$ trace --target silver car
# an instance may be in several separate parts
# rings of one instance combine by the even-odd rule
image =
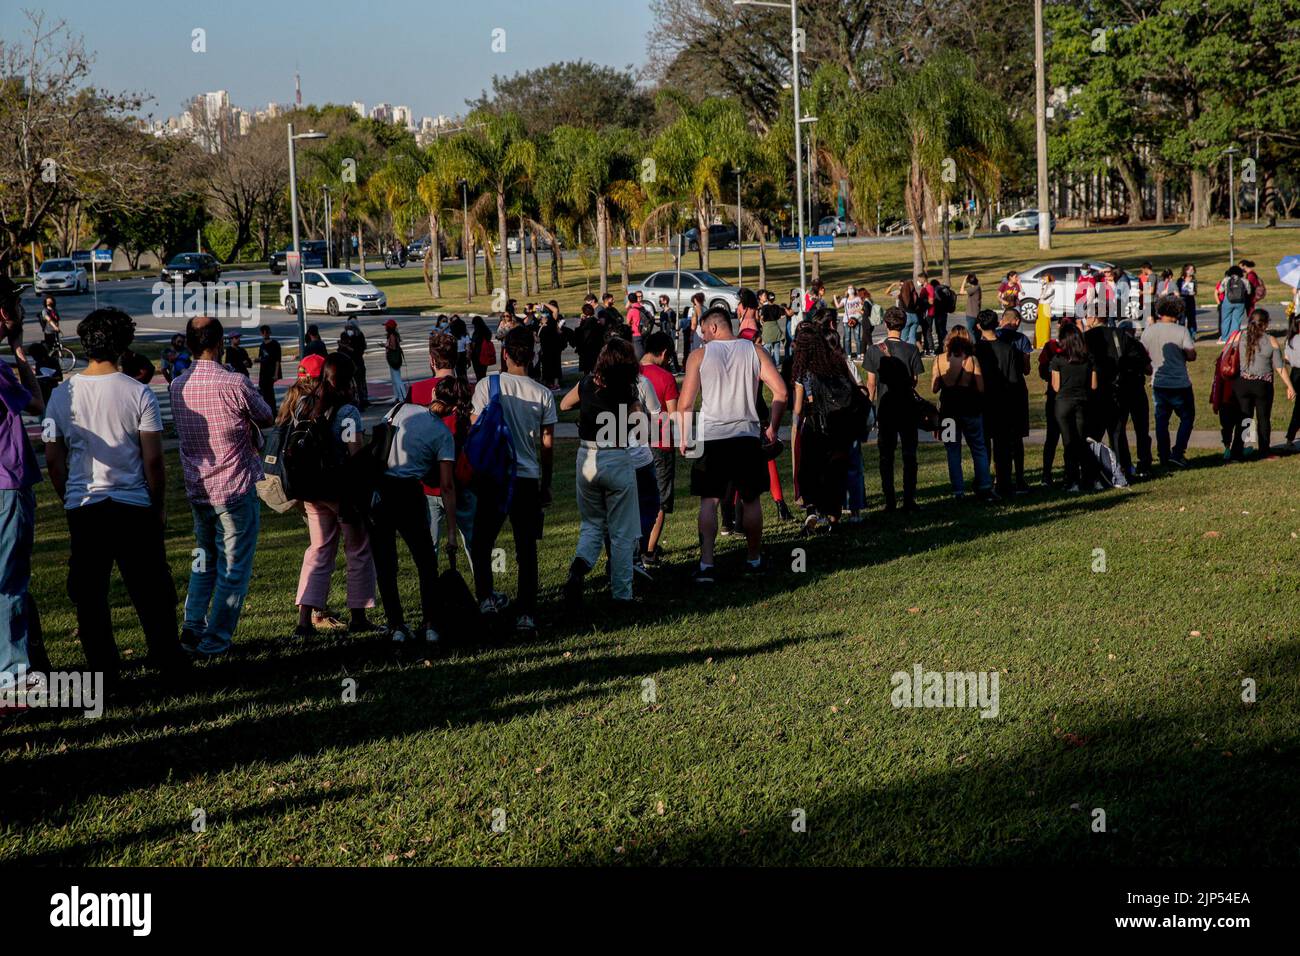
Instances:
[[[657,309],[660,295],[667,295],[671,307],[680,311],[688,306],[693,296],[698,292],[703,292],[705,307],[724,306],[734,314],[738,304],[739,288],[728,283],[711,272],[700,270],[670,270],[654,272],[641,282],[629,285],[629,292],[643,292],[646,301],[652,303]]]

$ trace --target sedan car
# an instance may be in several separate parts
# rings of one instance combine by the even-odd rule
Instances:
[[[708,227],[708,246],[710,250],[717,249],[734,249],[739,247],[738,233],[735,225],[721,224],[713,224]],[[683,251],[696,251],[699,247],[699,229],[694,227],[685,231],[679,238]]]
[[[629,292],[643,292],[646,301],[657,307],[660,295],[667,295],[670,305],[679,311],[689,306],[692,297],[698,292],[703,292],[706,309],[721,305],[734,313],[738,304],[739,288],[729,283],[710,272],[701,270],[665,270],[652,274],[640,283],[632,283],[629,287]]]
[[[1032,208],[1025,208],[1011,215],[998,220],[996,224],[996,230],[1001,233],[1036,232],[1039,227],[1039,210]],[[1055,216],[1049,213],[1049,229],[1055,229]]]
[[[346,270],[315,270],[302,273],[305,312],[325,312],[332,315],[367,312],[381,312],[387,309],[386,295],[357,273]],[[296,312],[297,304],[295,297],[289,292],[288,279],[281,282],[280,303],[286,312]]]
[[[825,216],[818,222],[816,235],[846,236],[855,236],[859,233],[856,224],[837,216]]]
[[[1050,274],[1053,278],[1051,310],[1055,317],[1073,311],[1075,284],[1086,265],[1098,276],[1103,270],[1114,267],[1110,263],[1099,260],[1063,260],[1039,264],[1020,273],[1021,293],[1018,305],[1023,322],[1032,322],[1036,319],[1038,303],[1042,295],[1043,276]]]
[[[210,254],[202,253],[182,253],[172,258],[160,271],[160,279],[165,282],[178,278],[185,282],[215,282],[220,279],[221,271],[218,260]]]
[[[69,259],[46,259],[40,266],[35,276],[34,291],[38,294],[50,294],[58,292],[84,293],[88,290],[89,280],[84,269]]]
[[[327,243],[323,240],[308,240],[299,242],[303,268],[318,267],[324,267],[326,263],[326,249]],[[269,261],[269,269],[273,275],[277,275],[286,270],[286,255],[292,251],[292,245],[272,254]]]

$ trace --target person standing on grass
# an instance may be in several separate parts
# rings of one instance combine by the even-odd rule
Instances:
[[[842,352],[832,344],[819,322],[806,322],[801,324],[796,336],[791,376],[794,381],[793,413],[799,424],[800,442],[799,471],[807,514],[803,526],[805,532],[832,530],[838,526],[843,507],[850,453],[856,436],[846,431],[836,412],[848,409],[852,394],[859,387],[852,377]]]
[[[396,320],[390,319],[385,322],[385,359],[390,371],[390,379],[392,384],[394,402],[402,402],[406,400],[406,389],[403,381],[401,369],[404,362],[404,354]]]
[[[638,363],[643,352],[643,327],[648,327],[652,324],[647,310],[639,297],[639,293],[632,292],[627,294],[627,302],[626,317],[632,336],[632,342]]]
[[[1184,324],[1195,342],[1198,333],[1197,322],[1197,311],[1196,298],[1197,290],[1196,269],[1193,264],[1189,263],[1184,265],[1177,283],[1177,291],[1183,301],[1184,309]]]
[[[537,334],[541,357],[541,382],[554,391],[562,387],[562,361],[563,353],[571,338],[569,331],[565,327],[556,302],[553,300],[545,305],[545,318]]]
[[[22,679],[16,688],[21,693],[41,680],[26,672],[34,670],[43,674],[48,670],[39,629],[38,609],[30,592],[31,562],[34,540],[35,506],[34,486],[41,480],[40,470],[22,419],[23,414],[41,416],[46,408],[38,381],[29,364],[23,346],[23,311],[20,300],[21,290],[8,276],[0,276],[0,333],[14,355],[14,366],[0,360],[0,682],[9,677],[9,686]]]
[[[1244,327],[1253,296],[1253,290],[1240,266],[1233,265],[1228,268],[1216,288],[1216,297],[1219,307],[1219,345],[1225,344],[1232,332],[1239,331]]]
[[[656,332],[645,341],[646,351],[642,359],[640,372],[653,388],[660,411],[658,418],[653,420],[650,444],[659,500],[659,509],[647,539],[641,562],[652,570],[660,565],[659,543],[666,523],[666,516],[674,511],[676,458],[671,424],[675,419],[678,408],[679,389],[675,376],[666,368],[673,355],[673,343],[664,332]]]
[[[476,499],[469,485],[470,474],[467,464],[460,462],[469,426],[472,392],[468,383],[454,374],[456,348],[454,339],[446,332],[434,331],[429,335],[429,362],[433,377],[411,383],[409,400],[414,404],[426,407],[439,418],[452,434],[457,453],[455,525],[459,533],[463,552],[469,558]],[[435,560],[443,534],[442,528],[447,521],[440,486],[426,482],[424,488]]]
[[[998,501],[999,497],[993,488],[988,448],[984,435],[982,410],[984,382],[979,362],[975,356],[975,344],[962,326],[951,330],[946,338],[944,351],[936,357],[932,370],[931,388],[938,396],[943,430],[951,432],[943,436],[947,457],[949,476],[955,499],[962,500],[966,494],[961,454],[961,444],[963,437],[971,454],[974,469],[976,497],[982,500]]]
[[[51,482],[65,509],[69,530],[68,593],[76,609],[78,632],[90,671],[104,672],[107,684],[115,683],[120,669],[109,598],[111,570],[116,563],[144,632],[149,651],[148,663],[168,675],[183,672],[189,663],[181,647],[176,618],[177,595],[165,548],[165,476],[159,403],[151,388],[119,372],[117,362],[134,338],[134,321],[122,310],[107,307],[95,310],[78,324],[77,333],[88,361],[87,368],[55,388],[48,403],[43,438]]]
[[[343,622],[324,616],[340,535],[343,539],[346,558],[347,604],[350,611],[349,633],[357,634],[376,630],[366,611],[375,606],[376,572],[365,516],[348,501],[341,474],[349,456],[363,452],[365,443],[361,412],[355,403],[355,368],[347,355],[341,352],[329,355],[322,365],[320,379],[292,413],[297,420],[326,421],[332,442],[325,480],[335,486],[334,492],[317,500],[303,501],[310,541],[302,562],[296,598],[300,616],[293,635],[303,638],[315,635],[318,623],[330,630],[343,629]]]
[[[255,485],[263,476],[256,429],[273,425],[273,412],[244,376],[221,366],[223,325],[215,318],[197,317],[188,321],[185,336],[195,364],[170,384],[171,409],[179,441],[179,455],[192,517],[197,549],[185,602],[181,642],[186,651],[205,657],[217,657],[230,649],[251,578],[260,524],[260,503]]]
[[[915,346],[920,323],[919,315],[923,305],[918,294],[915,282],[909,278],[892,285],[887,289],[886,294],[895,296],[897,307],[902,310],[905,316],[905,323],[901,331],[900,341]]]
[[[630,423],[634,414],[642,411],[638,398],[639,365],[633,347],[617,335],[608,342],[598,358],[596,368],[565,395],[560,404],[560,410],[579,409],[579,439],[575,484],[580,521],[579,538],[564,590],[567,602],[573,607],[581,603],[586,574],[596,565],[607,538],[609,543],[609,579],[614,602],[632,602],[633,596],[634,563],[641,526],[638,505],[638,482],[630,449],[632,442]]]
[[[1284,356],[1287,368],[1287,380],[1291,386],[1290,394],[1300,394],[1300,311],[1294,311],[1289,319],[1287,336],[1284,352]],[[1300,431],[1300,401],[1295,401],[1286,432],[1286,441],[1288,446],[1295,449],[1297,435]]]
[[[896,508],[894,468],[895,451],[901,443],[903,463],[903,510],[910,513],[919,510],[915,500],[917,476],[918,418],[913,392],[925,365],[916,346],[903,340],[902,333],[910,318],[901,308],[886,309],[883,319],[887,334],[885,341],[867,348],[862,367],[866,373],[868,394],[877,408],[877,440],[882,493],[886,512]]]
[[[862,328],[864,316],[864,305],[865,301],[854,286],[849,285],[844,296],[835,298],[835,305],[842,315],[840,323],[840,335],[846,353],[856,358],[862,351]]]
[[[1065,326],[1058,337],[1060,352],[1053,358],[1050,368],[1055,399],[1055,412],[1064,450],[1066,486],[1069,492],[1101,489],[1099,466],[1088,444],[1085,433],[1087,406],[1098,385],[1098,376],[1082,336],[1075,326]]]
[[[1120,445],[1117,451],[1121,465],[1129,478],[1150,478],[1152,471],[1152,445],[1149,420],[1150,406],[1147,396],[1146,380],[1152,373],[1151,360],[1137,334],[1137,325],[1130,319],[1118,324],[1123,343],[1119,356],[1116,393],[1118,406],[1115,441]],[[1137,465],[1134,467],[1127,439],[1127,424],[1132,421],[1137,453]]]
[[[1057,293],[1054,278],[1051,273],[1046,273],[1042,276],[1038,303],[1036,311],[1035,332],[1033,345],[1040,349],[1051,337],[1052,307]]]
[[[709,586],[715,582],[714,566],[719,504],[733,485],[742,503],[744,531],[747,539],[747,573],[760,573],[767,570],[762,557],[762,510],[758,499],[768,475],[763,444],[774,445],[787,398],[786,385],[773,361],[760,344],[736,338],[726,308],[712,308],[705,312],[699,328],[703,346],[690,355],[678,403],[680,448],[685,452],[690,432],[685,418],[694,412],[696,397],[702,399],[694,438],[703,446],[692,467],[691,492],[700,498],[698,524],[702,557],[693,578],[697,585]],[[761,429],[758,403],[761,386],[766,384],[772,395],[767,430]]]
[[[1052,386],[1051,361],[1062,351],[1058,337],[1047,341],[1040,350],[1038,361],[1038,374],[1045,384],[1045,439],[1043,447],[1043,460],[1042,483],[1045,488],[1053,487],[1052,475],[1056,452],[1060,439],[1060,433],[1055,414],[1055,400],[1056,394]],[[1076,326],[1076,321],[1072,315],[1062,315],[1059,327]]]
[[[965,312],[964,321],[969,335],[973,341],[978,336],[977,325],[977,318],[981,310],[982,298],[982,290],[978,277],[975,273],[967,273],[960,287],[959,294],[965,295]]]
[[[1152,369],[1152,389],[1155,407],[1154,413],[1157,449],[1162,466],[1187,467],[1185,452],[1191,437],[1195,418],[1195,397],[1186,364],[1196,360],[1196,347],[1188,331],[1180,322],[1184,306],[1180,297],[1166,295],[1156,302],[1156,322],[1142,331],[1141,342],[1150,357]],[[1170,417],[1176,413],[1179,418],[1179,427],[1171,449],[1169,430]]]
[[[281,376],[282,351],[280,344],[271,337],[271,328],[264,324],[259,329],[261,340],[259,344],[257,360],[259,375],[259,391],[263,399],[269,406],[274,407],[276,403],[274,388],[275,383]]]
[[[1150,367],[1150,360],[1141,344],[1132,333],[1133,322],[1126,319],[1117,327],[1108,326],[1100,316],[1090,318],[1083,337],[1097,375],[1098,386],[1092,398],[1086,424],[1086,438],[1099,441],[1104,437],[1115,454],[1127,477],[1136,476],[1127,437],[1127,423],[1132,416],[1138,444],[1139,470],[1143,475],[1149,473],[1151,465],[1150,440],[1146,417],[1145,379]]]
[[[518,575],[518,591],[515,603],[516,629],[523,636],[534,635],[538,578],[538,542],[542,537],[543,509],[550,505],[554,447],[554,428],[558,418],[554,393],[527,375],[534,351],[534,338],[529,330],[517,327],[508,334],[503,345],[504,372],[481,379],[474,388],[471,419],[476,422],[492,401],[499,401],[516,462],[512,487],[495,487],[481,481],[474,486],[477,497],[471,560],[481,614],[493,618],[504,608],[504,596],[493,591],[492,551],[507,517],[512,529]],[[500,396],[492,399],[494,379]]]
[[[1020,316],[1015,309],[1005,309],[1000,320],[992,310],[983,310],[979,317],[980,339],[975,346],[975,357],[980,366],[984,385],[984,432],[986,444],[991,443],[997,494],[1003,497],[1029,492],[1024,473],[1024,439],[1029,433],[1028,388],[1026,379],[1031,365],[1031,347],[1027,337],[1018,331]]]
[[[1266,310],[1256,309],[1250,314],[1245,331],[1239,336],[1235,346],[1239,351],[1240,373],[1233,387],[1234,397],[1238,403],[1244,422],[1248,421],[1252,424],[1255,437],[1255,448],[1253,457],[1257,460],[1275,460],[1278,456],[1271,454],[1271,419],[1274,395],[1274,373],[1284,382],[1289,400],[1295,402],[1296,393],[1288,377],[1284,374],[1283,353],[1277,342],[1268,332],[1270,317]]]

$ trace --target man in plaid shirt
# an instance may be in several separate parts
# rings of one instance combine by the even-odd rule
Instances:
[[[195,363],[170,384],[171,407],[180,442],[180,458],[193,519],[197,547],[186,597],[182,644],[189,651],[209,658],[229,650],[249,584],[260,524],[260,505],[255,485],[263,476],[258,448],[259,428],[273,424],[273,412],[246,376],[228,370],[221,364],[224,332],[218,319],[198,316],[187,323],[186,340]]]

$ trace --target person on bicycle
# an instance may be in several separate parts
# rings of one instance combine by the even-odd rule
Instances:
[[[51,296],[46,296],[40,316],[40,321],[43,333],[43,340],[47,349],[52,349],[61,343],[61,329],[55,299]]]

